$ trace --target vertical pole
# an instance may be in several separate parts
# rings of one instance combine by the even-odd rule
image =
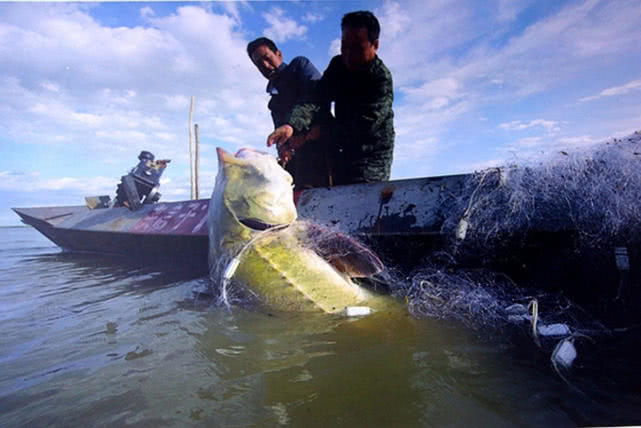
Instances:
[[[199,199],[199,128],[198,124],[194,124],[195,134],[195,199]]]
[[[194,106],[194,96],[192,96],[191,99],[189,117],[189,147],[190,169],[190,191],[191,189],[190,197],[193,201],[195,195],[194,164],[194,152],[192,136],[192,126]]]

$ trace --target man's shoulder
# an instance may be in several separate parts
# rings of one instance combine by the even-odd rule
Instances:
[[[314,65],[307,57],[302,56],[298,56],[293,58],[288,67],[288,72],[294,75],[303,75],[313,80],[318,80],[321,76],[319,71]]]
[[[333,57],[332,58],[329,63],[328,68],[335,68],[339,67],[340,68],[343,64],[342,57],[340,54]]]
[[[385,76],[385,78],[390,79],[392,78],[391,72],[380,58],[380,57],[376,56],[372,67],[371,70],[372,73],[378,75]]]
[[[292,59],[289,65],[292,67],[304,67],[311,63],[311,62],[307,57],[303,56],[297,56]]]

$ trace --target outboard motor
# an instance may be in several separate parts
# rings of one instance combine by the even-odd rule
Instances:
[[[158,191],[160,185],[159,181],[161,176],[170,160],[159,160],[155,161],[154,155],[150,152],[146,151],[142,151],[138,157],[139,161],[138,165],[131,170],[128,175],[122,176],[120,184],[118,184],[114,207],[126,206],[133,211],[138,210],[144,204],[157,203],[161,195]]]

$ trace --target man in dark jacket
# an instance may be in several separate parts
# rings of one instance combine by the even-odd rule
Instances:
[[[286,158],[288,153],[296,153],[300,148],[299,143],[290,136],[309,129],[315,118],[330,102],[335,101],[335,124],[332,140],[334,144],[332,152],[334,184],[343,184],[389,180],[393,154],[395,132],[393,124],[393,86],[391,73],[376,54],[379,44],[380,25],[374,15],[367,11],[347,13],[342,20],[341,54],[332,59],[316,88],[314,102],[296,104],[287,123],[279,127],[268,137],[267,145],[277,144]]]
[[[288,64],[283,61],[282,53],[271,39],[261,37],[249,43],[247,47],[247,52],[255,66],[268,81],[266,90],[271,96],[268,106],[272,117],[275,129],[288,122],[292,109],[296,104],[310,100],[309,95],[321,76],[319,72],[307,58],[300,56],[296,57]],[[280,162],[292,176],[297,189],[312,187],[326,186],[330,185],[326,147],[320,139],[320,129],[315,118],[313,124],[304,131],[299,133],[292,138],[292,142],[302,147],[295,154],[281,155]],[[329,110],[325,108],[325,113],[321,115],[319,120],[327,118]]]

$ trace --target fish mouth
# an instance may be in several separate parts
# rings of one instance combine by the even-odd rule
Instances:
[[[278,224],[272,224],[266,223],[258,219],[252,218],[238,218],[238,221],[245,226],[253,230],[262,231],[279,226]]]

